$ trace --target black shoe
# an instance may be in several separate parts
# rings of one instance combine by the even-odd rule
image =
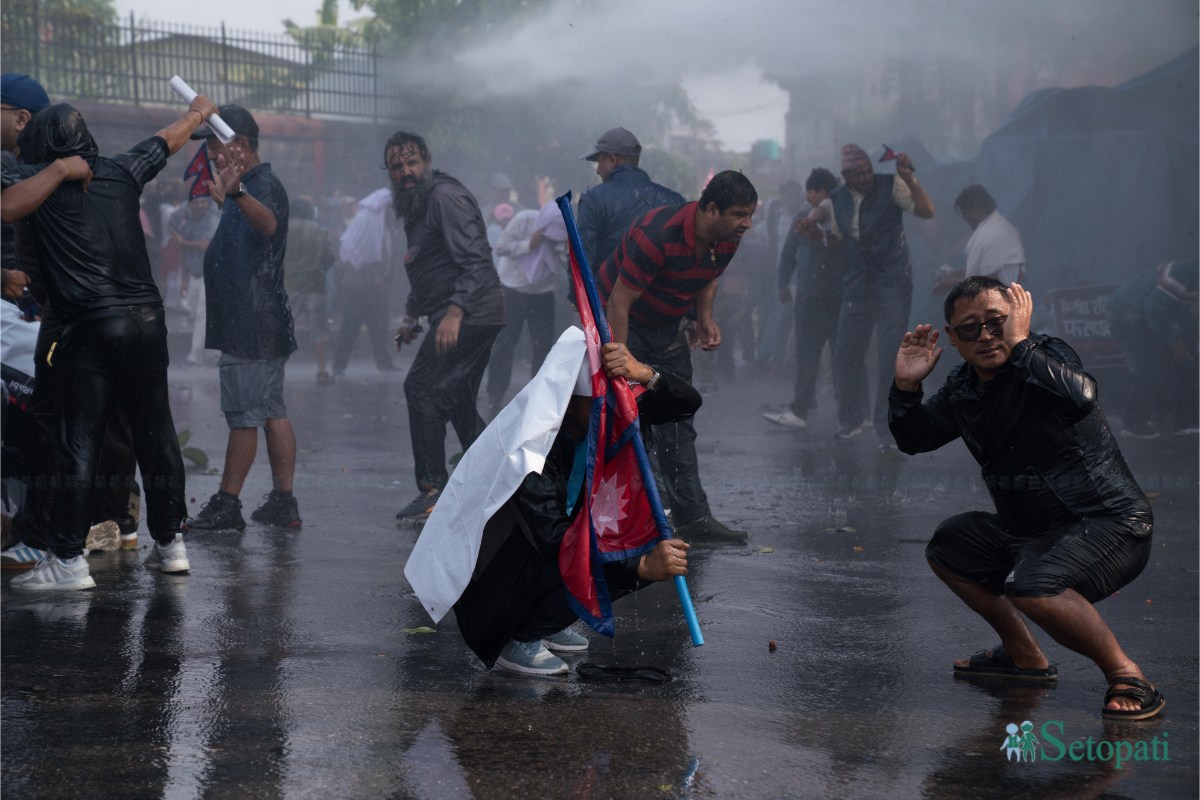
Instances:
[[[737,544],[744,543],[748,537],[748,531],[732,529],[720,522],[710,515],[684,524],[676,528],[676,536],[687,541],[695,541],[701,543],[724,543]]]
[[[251,519],[257,522],[275,527],[290,529],[299,529],[302,523],[298,510],[298,505],[294,496],[285,496],[274,490],[264,497],[265,502],[251,514]]]
[[[187,520],[182,527],[185,532],[195,531],[244,530],[245,522],[241,514],[241,501],[236,498],[218,493],[213,495],[207,503],[203,504],[199,513],[194,517]]]
[[[422,521],[427,518],[434,508],[442,489],[432,489],[418,495],[415,499],[397,513],[396,519],[408,521]]]

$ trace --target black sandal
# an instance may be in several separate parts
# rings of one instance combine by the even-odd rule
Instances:
[[[1058,676],[1057,667],[1052,664],[1046,668],[1021,668],[1016,666],[1012,658],[1000,644],[990,649],[978,651],[970,657],[968,665],[964,667],[955,664],[954,669],[957,673],[990,676],[1000,676],[1028,680],[1055,680]]]
[[[1138,720],[1148,719],[1160,713],[1165,706],[1165,697],[1158,690],[1142,679],[1130,676],[1115,677],[1109,681],[1109,688],[1104,698],[1104,706],[1102,710],[1102,717],[1107,719]],[[1107,708],[1108,702],[1119,697],[1129,697],[1139,702],[1141,708],[1128,710],[1111,710]],[[1131,688],[1119,689],[1112,687],[1123,684]]]
[[[607,682],[640,681],[652,683],[669,683],[672,679],[671,674],[665,670],[651,666],[619,666],[603,665],[590,662],[583,662],[576,667],[576,673],[580,679]]]

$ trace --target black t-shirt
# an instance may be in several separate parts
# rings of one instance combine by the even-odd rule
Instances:
[[[28,219],[20,235],[28,235],[51,306],[62,320],[68,320],[90,310],[118,305],[161,304],[162,300],[153,279],[140,218],[140,195],[145,185],[166,165],[169,154],[165,140],[154,136],[115,158],[97,157],[91,167],[94,176],[86,193],[77,181],[63,183]],[[4,186],[35,173],[47,165],[34,165],[5,170]]]

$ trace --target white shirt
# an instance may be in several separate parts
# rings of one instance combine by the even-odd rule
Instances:
[[[564,282],[567,274],[567,261],[564,253],[565,227],[561,222],[561,213],[553,203],[547,203],[552,209],[524,210],[516,214],[504,229],[494,249],[497,271],[501,284],[506,288],[526,294],[539,294],[554,291]],[[531,250],[530,239],[538,229],[544,229],[544,237],[538,248]],[[555,216],[559,224],[554,226]]]
[[[1025,263],[1025,255],[1020,235],[1016,228],[997,211],[993,212],[978,224],[965,247],[966,263],[965,276],[985,275],[994,277],[1006,286],[1018,280]]]

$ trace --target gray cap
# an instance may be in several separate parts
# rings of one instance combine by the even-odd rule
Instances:
[[[625,128],[619,127],[608,130],[601,135],[593,149],[588,153],[580,157],[583,160],[596,160],[602,152],[620,156],[639,156],[642,148],[637,138]]]

